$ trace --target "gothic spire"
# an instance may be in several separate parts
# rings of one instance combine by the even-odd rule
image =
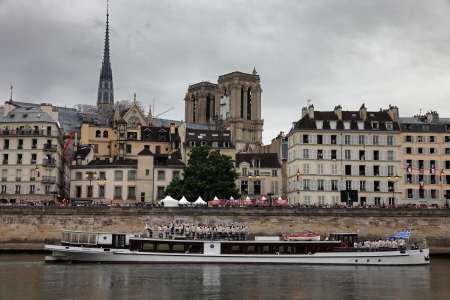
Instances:
[[[98,90],[97,106],[99,113],[103,116],[105,120],[110,120],[114,106],[113,79],[112,78],[112,72],[110,58],[110,47],[109,24],[109,0],[107,0],[106,17],[106,27],[104,45],[104,50],[102,64],[100,74]]]
[[[104,45],[104,49],[103,60],[102,64],[101,75],[100,74],[101,79],[112,80],[112,72],[110,58],[110,48],[109,27],[109,1],[107,1],[106,27]]]

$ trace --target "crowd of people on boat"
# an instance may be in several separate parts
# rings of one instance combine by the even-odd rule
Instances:
[[[394,249],[405,248],[406,246],[406,242],[404,239],[390,240],[381,240],[381,239],[377,241],[371,241],[355,242],[354,244],[354,248],[361,249],[381,249],[385,248]]]
[[[241,223],[217,224],[208,225],[206,224],[200,224],[186,223],[178,221],[167,224],[160,224],[153,226],[146,225],[146,228],[149,238],[172,239],[209,240],[246,240],[248,235],[248,229],[247,225]]]

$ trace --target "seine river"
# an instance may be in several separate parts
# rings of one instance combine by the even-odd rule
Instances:
[[[318,266],[240,265],[146,265],[62,264],[45,264],[41,255],[0,255],[0,299],[93,299],[97,300],[108,299],[288,299],[450,299],[450,258],[432,258],[432,266],[404,267]]]

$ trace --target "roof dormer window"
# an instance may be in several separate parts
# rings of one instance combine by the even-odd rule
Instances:
[[[321,120],[317,120],[316,123],[316,129],[323,129],[323,121]]]
[[[379,122],[377,121],[372,121],[371,124],[373,130],[378,130],[379,128]]]
[[[334,129],[332,130],[336,129],[337,122],[335,121],[330,121],[330,129]]]
[[[345,130],[349,130],[350,128],[350,122],[349,121],[345,121],[344,124],[344,128]]]
[[[391,122],[387,122],[385,123],[386,129],[387,130],[393,130],[393,123]]]
[[[362,121],[358,121],[357,126],[358,124],[358,129],[360,130],[364,130],[364,122]]]

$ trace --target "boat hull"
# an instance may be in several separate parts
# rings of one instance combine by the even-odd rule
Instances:
[[[258,264],[307,264],[330,265],[424,265],[430,264],[429,255],[429,249],[415,250],[408,250],[403,253],[399,251],[347,252],[324,252],[302,255],[264,255],[234,254],[221,254],[217,255],[205,254],[140,252],[121,249],[108,249],[98,248],[72,247],[53,245],[45,245],[46,249],[52,251],[52,255],[46,257],[46,262],[90,262],[113,263],[206,263],[213,264],[228,263],[245,264],[249,263]]]

